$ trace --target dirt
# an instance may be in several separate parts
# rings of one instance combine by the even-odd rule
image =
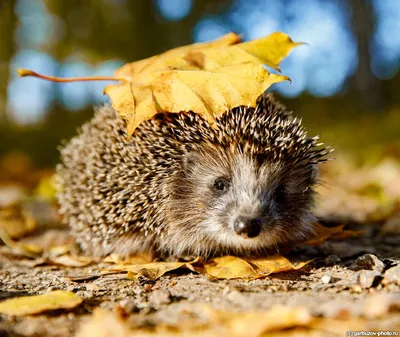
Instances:
[[[32,256],[12,247],[0,246],[0,300],[47,293],[52,290],[67,290],[75,293],[83,299],[83,303],[70,311],[58,310],[30,316],[16,317],[0,314],[0,336],[74,336],[82,323],[91,319],[93,312],[102,308],[124,318],[124,323],[133,329],[146,329],[151,331],[160,326],[175,327],[176,332],[185,322],[192,327],[208,323],[200,308],[207,306],[221,311],[246,313],[266,311],[277,306],[305,308],[313,318],[321,320],[325,336],[344,336],[347,330],[355,330],[354,326],[367,331],[400,332],[400,163],[392,161],[384,161],[375,167],[358,170],[352,168],[347,171],[341,166],[331,167],[319,191],[321,198],[316,210],[324,225],[329,226],[346,225],[345,230],[361,230],[365,233],[361,237],[327,241],[318,246],[296,248],[286,255],[291,260],[303,261],[313,259],[311,263],[299,270],[275,274],[256,280],[237,279],[229,280],[220,280],[187,270],[170,272],[156,280],[127,278],[126,273],[114,273],[102,274],[110,265],[104,262],[92,263],[83,267],[68,267],[48,262],[43,256]],[[22,209],[35,214],[36,222],[41,225],[38,232],[30,234],[18,243],[38,244],[43,247],[62,245],[71,241],[67,229],[58,227],[53,203],[46,210],[42,203],[30,202],[28,209]],[[13,212],[20,212],[19,208],[0,219],[0,226],[14,226],[25,221],[23,217],[15,217]],[[3,188],[4,194],[9,201],[10,190]],[[293,335],[299,335],[297,329]],[[287,331],[281,331],[285,337]],[[316,333],[304,335],[322,335]]]
[[[396,280],[400,272],[393,269],[400,265],[400,235],[380,236],[373,236],[374,231],[369,229],[369,236],[337,242],[328,242],[317,248],[298,248],[291,252],[290,256],[298,258],[315,258],[304,270],[281,273],[257,280],[215,280],[199,274],[187,272],[176,272],[163,276],[156,281],[127,279],[125,274],[99,275],[107,266],[101,263],[78,268],[52,265],[34,265],[39,261],[15,254],[12,249],[3,246],[0,252],[0,299],[4,299],[45,293],[52,290],[62,289],[74,292],[84,299],[83,304],[70,312],[58,311],[34,316],[18,317],[0,316],[0,336],[73,336],[81,322],[87,320],[95,309],[99,307],[115,311],[123,311],[125,315],[129,315],[129,324],[133,326],[149,328],[162,324],[177,326],[185,319],[184,313],[190,316],[194,324],[201,323],[201,317],[193,318],[193,313],[199,304],[207,304],[219,310],[246,312],[267,310],[276,305],[306,307],[313,316],[326,318],[343,319],[358,317],[369,317],[369,323],[386,330],[395,331],[400,329],[400,313],[388,307],[400,307],[400,287]],[[50,230],[30,241],[36,242],[58,237],[68,238],[68,232],[57,230],[52,234]],[[382,306],[384,315],[370,313],[372,302],[374,308]],[[360,278],[360,273],[366,274]]]

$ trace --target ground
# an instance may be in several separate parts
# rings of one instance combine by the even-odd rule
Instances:
[[[126,272],[103,272],[113,266],[109,262],[93,261],[75,267],[67,266],[74,263],[51,262],[44,254],[32,254],[12,244],[0,247],[0,300],[47,293],[56,290],[65,290],[75,293],[84,300],[81,304],[69,310],[59,309],[31,315],[16,316],[0,314],[0,336],[74,336],[107,336],[109,328],[114,336],[130,336],[127,331],[137,332],[131,336],[146,336],[153,332],[159,335],[212,336],[220,335],[245,336],[273,335],[330,336],[344,336],[347,331],[374,331],[384,331],[388,336],[400,331],[400,216],[397,197],[382,199],[381,195],[397,195],[392,189],[400,180],[398,166],[387,168],[382,171],[382,165],[374,169],[346,172],[347,177],[357,177],[363,183],[340,182],[336,171],[332,176],[328,176],[324,185],[335,184],[335,188],[329,188],[329,199],[321,188],[321,193],[325,200],[320,202],[318,211],[326,226],[335,226],[342,223],[350,230],[363,230],[363,235],[339,240],[328,240],[316,246],[297,247],[286,255],[291,261],[313,260],[303,268],[274,274],[258,279],[219,279],[194,271],[177,269],[154,280],[146,277],[127,278]],[[66,228],[43,228],[22,239],[19,244],[34,243],[46,248],[56,244],[60,247],[71,239]],[[276,323],[274,319],[265,319],[260,329],[257,313],[266,313],[267,317],[276,312],[279,321],[291,307],[297,318],[292,317],[283,323]],[[394,171],[387,185],[384,178],[378,178],[379,183],[371,187],[371,176],[380,171],[383,177]],[[93,318],[93,312],[97,312],[99,319]],[[239,326],[242,321],[246,323],[244,329]],[[278,325],[271,327],[272,322]]]

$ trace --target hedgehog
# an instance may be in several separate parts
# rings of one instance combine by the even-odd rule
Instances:
[[[202,116],[193,112],[159,113],[139,126],[130,138],[126,134],[126,124],[109,105],[98,107],[92,120],[80,128],[79,134],[61,149],[61,162],[57,167],[57,174],[59,210],[64,223],[68,223],[82,251],[90,255],[104,256],[114,252],[123,256],[146,253],[156,257],[200,256],[206,259],[222,255],[259,256],[275,253],[313,235],[314,217],[312,213],[315,186],[318,182],[318,165],[325,160],[329,150],[318,143],[318,136],[310,138],[298,118],[294,116],[270,94],[263,93],[257,100],[256,107],[238,106],[220,115],[212,125]]]

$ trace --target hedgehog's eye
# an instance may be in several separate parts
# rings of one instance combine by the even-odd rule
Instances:
[[[226,192],[229,187],[229,183],[227,179],[223,178],[218,178],[214,181],[213,188],[214,190],[220,192]]]
[[[283,185],[284,184],[279,184],[275,192],[275,194],[274,196],[277,203],[283,203],[285,201],[286,193],[285,189]]]

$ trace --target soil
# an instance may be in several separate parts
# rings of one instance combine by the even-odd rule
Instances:
[[[400,235],[381,236],[373,237],[374,231],[369,230],[370,235],[338,242],[332,241],[325,242],[321,247],[295,249],[290,255],[297,258],[314,258],[313,262],[303,270],[275,274],[264,279],[250,280],[215,280],[199,274],[187,272],[176,272],[165,275],[155,281],[127,279],[125,274],[99,275],[107,267],[102,263],[83,267],[70,267],[50,265],[34,265],[40,261],[17,255],[11,248],[2,247],[0,254],[0,299],[4,299],[45,293],[51,290],[62,289],[74,292],[84,299],[83,304],[77,308],[68,312],[61,310],[47,314],[23,317],[0,316],[0,336],[73,336],[81,322],[86,320],[97,307],[113,310],[122,310],[129,315],[129,322],[136,327],[150,327],[162,324],[179,325],[183,318],[181,312],[192,313],[199,304],[207,304],[219,310],[246,312],[267,310],[276,305],[306,307],[313,316],[326,318],[343,319],[358,317],[369,317],[368,323],[372,328],[391,331],[400,331],[400,313],[387,308],[394,306],[400,307],[400,287],[397,282],[400,274]],[[68,238],[68,232],[64,230],[49,230],[30,241],[34,242],[48,240],[55,237]],[[374,310],[383,311],[383,316],[374,314]]]
[[[156,280],[127,278],[125,273],[101,273],[110,265],[103,262],[76,267],[46,263],[43,256],[33,257],[12,247],[0,246],[0,300],[47,293],[52,290],[67,290],[75,293],[83,299],[83,303],[70,311],[60,310],[29,316],[12,317],[0,313],[0,336],[74,336],[82,323],[90,319],[94,311],[101,307],[125,318],[125,322],[129,327],[151,329],[162,325],[178,327],[185,321],[191,326],[204,324],[204,317],[199,314],[199,306],[205,305],[222,311],[246,313],[265,311],[280,305],[286,307],[304,307],[312,316],[321,320],[325,331],[324,336],[344,336],[347,330],[352,330],[353,322],[360,322],[364,331],[388,331],[394,333],[400,330],[400,163],[386,160],[374,168],[344,171],[341,167],[331,169],[332,174],[324,176],[324,184],[320,190],[321,200],[317,207],[317,213],[325,226],[346,225],[345,229],[365,231],[363,236],[336,241],[327,241],[319,246],[296,248],[286,255],[291,260],[314,260],[301,270],[273,274],[262,279],[250,280],[243,279],[219,280],[187,270],[170,272]],[[18,242],[40,244],[43,248],[67,243],[71,240],[67,229],[42,226],[39,233],[32,234]],[[37,223],[43,224],[50,221],[54,215],[54,207],[47,211],[41,205],[36,212]],[[33,211],[36,207],[31,204],[28,210]],[[10,196],[9,187],[5,192]]]

